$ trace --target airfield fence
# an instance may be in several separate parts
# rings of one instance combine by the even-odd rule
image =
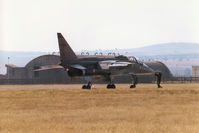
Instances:
[[[176,83],[174,82],[181,83],[186,83],[191,82],[189,83],[195,82],[199,82],[199,77],[174,77],[174,79],[173,79],[165,82]]]

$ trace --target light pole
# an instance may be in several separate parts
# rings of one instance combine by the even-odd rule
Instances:
[[[9,61],[10,57],[8,57],[8,63],[9,65]]]
[[[8,80],[9,78],[9,61],[10,57],[8,57],[8,64],[7,68]]]

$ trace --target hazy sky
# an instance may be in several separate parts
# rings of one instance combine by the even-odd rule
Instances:
[[[173,42],[194,42],[199,43],[199,0],[0,0],[0,50],[29,51],[46,51],[50,52],[54,51],[58,51],[57,39],[56,35],[57,31],[62,33],[75,51],[83,50],[87,49],[91,50],[96,49],[113,49],[118,48],[118,49],[139,47],[158,43]]]

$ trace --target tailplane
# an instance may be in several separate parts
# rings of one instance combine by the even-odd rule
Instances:
[[[62,35],[61,33],[57,33],[58,40],[60,53],[60,58],[61,62],[66,61],[70,61],[76,59],[77,57],[74,52],[69,45]]]

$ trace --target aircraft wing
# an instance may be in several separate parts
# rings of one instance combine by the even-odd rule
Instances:
[[[152,72],[153,73],[124,73],[116,74],[112,75],[113,77],[124,76],[134,75],[139,76],[152,75],[156,74]]]
[[[53,69],[59,69],[63,68],[63,67],[57,64],[58,65],[52,65],[46,66],[42,66],[38,69],[34,69],[33,71],[43,71]]]
[[[57,65],[41,66],[39,69],[35,69],[32,71],[41,71],[53,69],[62,69],[63,67],[57,64]],[[74,65],[70,65],[69,67],[82,70],[85,70],[86,68],[80,65],[76,64]]]

